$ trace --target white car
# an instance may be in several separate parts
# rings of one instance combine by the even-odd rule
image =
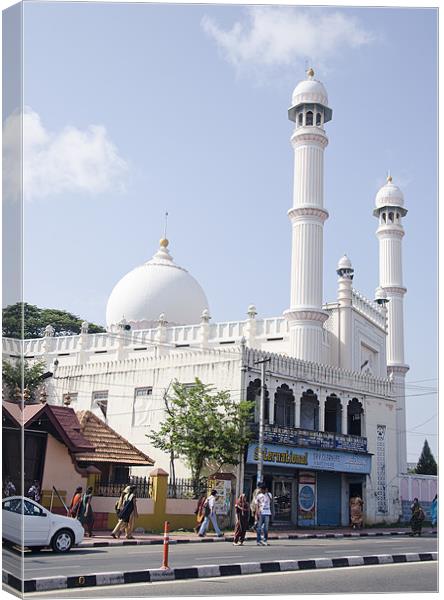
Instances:
[[[2,515],[3,527],[2,538],[18,545],[36,549],[40,549],[49,546],[56,552],[68,552],[73,546],[82,543],[84,536],[84,529],[78,520],[52,513],[36,502],[30,499],[17,496],[13,496],[2,499]]]

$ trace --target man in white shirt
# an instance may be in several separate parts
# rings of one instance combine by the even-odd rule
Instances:
[[[257,533],[257,545],[268,545],[268,530],[270,517],[272,513],[271,508],[272,497],[265,486],[261,486],[260,492],[256,498],[256,517],[257,525],[256,529]],[[262,529],[263,531],[263,542],[262,539]]]
[[[212,490],[211,494],[209,495],[204,504],[205,516],[201,526],[198,533],[199,537],[204,537],[208,528],[210,521],[213,525],[215,531],[218,537],[222,537],[223,535],[218,525],[215,510],[215,503],[217,494],[217,490]]]

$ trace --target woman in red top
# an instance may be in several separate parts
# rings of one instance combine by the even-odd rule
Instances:
[[[70,517],[75,518],[77,517],[80,505],[82,498],[82,487],[80,486],[76,488],[76,489],[69,507],[68,514]]]

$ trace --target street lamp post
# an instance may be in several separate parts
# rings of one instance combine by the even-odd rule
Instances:
[[[265,387],[266,367],[266,363],[270,361],[270,358],[267,358],[260,361],[254,362],[261,365],[261,395],[260,399],[259,422],[259,450],[258,454],[257,475],[257,486],[263,481],[263,459],[264,437],[265,396]]]

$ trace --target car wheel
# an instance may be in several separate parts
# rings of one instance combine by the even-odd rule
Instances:
[[[62,529],[55,533],[51,540],[51,547],[55,553],[56,552],[61,553],[69,551],[73,545],[74,541],[74,537],[72,532],[67,529]]]

